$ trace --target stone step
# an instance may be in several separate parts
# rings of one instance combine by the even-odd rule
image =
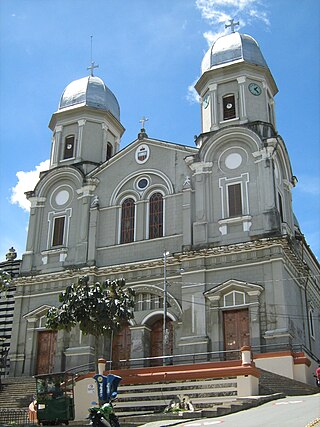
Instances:
[[[34,377],[17,377],[13,378],[7,377],[2,380],[2,384],[3,388],[0,393],[0,408],[6,409],[7,408],[15,409],[22,408],[27,408],[30,403],[35,395],[36,391],[36,383]]]
[[[115,404],[115,409],[120,416],[122,413],[135,415],[150,412],[163,412],[170,402],[179,395],[188,396],[196,410],[199,409],[209,408],[213,405],[220,404],[227,401],[234,401],[237,393],[237,384],[235,378],[223,379],[215,379],[211,378],[207,380],[202,379],[198,380],[155,383],[140,385],[119,385],[119,391],[118,398]]]
[[[319,392],[319,390],[316,386],[312,386],[289,378],[280,375],[264,370],[260,369],[261,374],[259,382],[260,394],[282,393],[288,396],[307,395],[311,394],[315,394]]]

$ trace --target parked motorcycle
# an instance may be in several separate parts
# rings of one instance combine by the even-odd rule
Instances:
[[[120,427],[120,424],[117,416],[115,415],[112,404],[113,403],[110,402],[106,403],[100,407],[93,407],[89,408],[89,418],[91,423],[93,427]]]
[[[89,413],[88,419],[89,418],[93,427],[121,427],[117,416],[115,415],[112,403],[117,397],[117,388],[121,379],[121,377],[111,374],[109,374],[106,376],[98,374],[93,377],[96,381],[98,386],[98,394],[100,407],[92,407],[88,409]]]

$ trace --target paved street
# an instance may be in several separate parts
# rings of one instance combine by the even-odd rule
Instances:
[[[258,407],[221,417],[214,418],[210,418],[178,423],[179,427],[209,427],[213,426],[230,427],[304,427],[309,426],[320,427],[320,394],[308,396],[295,396],[273,401]],[[165,427],[171,425],[177,425],[177,421],[155,422],[144,424],[143,427]],[[318,422],[313,423],[311,422],[319,418]]]

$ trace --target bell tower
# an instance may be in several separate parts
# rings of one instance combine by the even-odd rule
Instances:
[[[201,76],[195,87],[201,99],[201,109],[202,133],[213,131],[232,125],[241,125],[253,122],[261,122],[269,124],[275,129],[274,97],[278,91],[276,84],[256,40],[250,36],[235,31],[236,24],[232,19],[230,25],[225,26],[231,28],[231,33],[218,38],[209,49],[202,62],[201,71]]]
[[[100,78],[93,75],[94,69],[99,67],[92,62],[89,68],[90,75],[70,83],[63,92],[59,104],[58,109],[52,116],[49,126],[53,133],[50,161],[50,169],[60,166],[81,164],[84,170],[88,172],[111,157],[119,151],[120,139],[125,130],[120,121],[120,109],[116,97]]]

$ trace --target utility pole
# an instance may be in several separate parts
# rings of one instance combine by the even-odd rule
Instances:
[[[163,277],[164,275],[163,292],[163,366],[164,364],[165,366],[166,362],[165,356],[167,355],[167,349],[168,335],[166,318],[167,316],[167,273],[166,269],[167,257],[169,254],[168,250],[163,253],[164,267],[164,272]]]

